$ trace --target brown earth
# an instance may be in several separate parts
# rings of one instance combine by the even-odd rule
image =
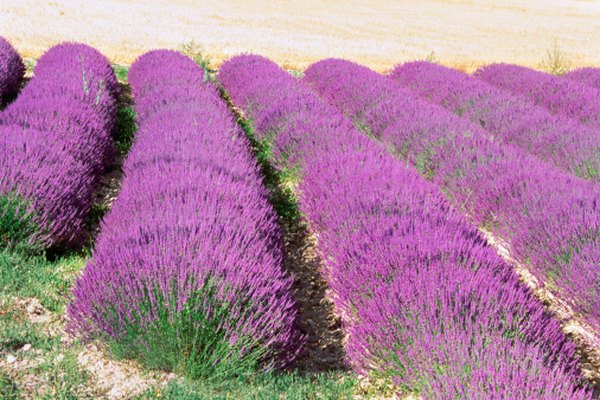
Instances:
[[[66,40],[82,41],[97,47],[115,62],[128,63],[145,51],[156,48],[175,48],[194,39],[202,46],[216,65],[233,55],[243,52],[256,52],[269,57],[280,64],[303,68],[317,60],[328,57],[341,57],[357,61],[383,72],[401,61],[423,59],[432,54],[441,63],[470,70],[477,66],[496,61],[505,61],[536,67],[555,42],[570,58],[575,66],[600,64],[600,1],[586,1],[534,0],[526,2],[514,0],[491,1],[479,0],[436,1],[432,0],[413,1],[409,0],[334,1],[330,0],[279,1],[121,0],[77,1],[0,0],[0,35],[7,37],[28,57],[36,57],[53,44]]]

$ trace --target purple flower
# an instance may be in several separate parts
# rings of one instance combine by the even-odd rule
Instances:
[[[86,338],[97,338],[126,347],[133,354],[146,354],[156,350],[153,345],[174,351],[173,357],[214,368],[229,362],[237,369],[246,357],[258,354],[267,367],[284,365],[295,357],[303,343],[296,324],[297,312],[292,293],[292,279],[282,268],[283,251],[281,233],[258,167],[247,139],[238,127],[213,84],[202,83],[202,70],[190,59],[174,51],[160,50],[146,53],[133,64],[129,74],[139,126],[136,140],[123,167],[124,175],[121,191],[103,222],[92,258],[73,290],[73,300],[68,309],[70,328]],[[196,352],[182,350],[190,340],[196,340]],[[202,339],[202,332],[210,332],[208,339]],[[169,343],[176,343],[176,349],[169,348]],[[166,361],[167,368],[178,368]],[[183,372],[194,374],[192,367]],[[154,358],[170,356],[154,354]]]
[[[0,196],[12,196],[16,194],[28,205],[38,231],[28,241],[47,247],[55,245],[78,245],[85,237],[85,226],[92,204],[92,195],[97,185],[100,174],[110,163],[114,150],[113,141],[111,136],[115,120],[116,100],[116,88],[111,82],[117,82],[108,60],[94,49],[82,44],[69,43],[53,47],[41,57],[33,77],[15,101],[0,114],[0,146],[3,150],[0,157]],[[87,92],[81,78],[84,70],[88,86]],[[99,83],[96,87],[89,82]]]
[[[25,71],[25,67],[21,58],[17,51],[14,48],[6,39],[0,37],[0,106],[2,106],[4,101],[18,93]]]

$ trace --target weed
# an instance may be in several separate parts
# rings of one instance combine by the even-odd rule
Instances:
[[[43,306],[53,311],[57,311],[63,308],[72,282],[76,273],[82,269],[85,263],[85,256],[80,254],[73,254],[61,257],[52,262],[42,255],[28,255],[4,250],[0,250],[0,295],[5,296],[34,297],[38,298]]]
[[[552,48],[547,50],[546,54],[542,60],[539,65],[540,69],[551,74],[560,76],[565,74],[571,70],[572,66],[572,61],[570,57],[559,47],[556,38],[554,44]]]
[[[136,114],[134,108],[130,105],[117,108],[117,118],[114,136],[115,143],[118,153],[121,155],[128,153],[133,143],[135,135],[137,131],[137,126],[135,122]]]
[[[351,376],[331,373],[304,375],[294,373],[266,373],[258,375],[249,375],[230,380],[217,382],[192,382],[184,380],[173,380],[164,388],[153,387],[137,398],[137,400],[157,398],[175,400],[210,399],[219,400],[231,399],[252,400],[262,399],[266,400],[275,399],[300,400],[324,399],[331,400],[351,399],[357,382]]]
[[[294,188],[299,180],[298,171],[293,169],[278,169],[273,166],[270,161],[272,158],[272,147],[271,140],[258,140],[255,135],[252,122],[240,116],[237,121],[239,126],[241,127],[250,141],[265,178],[265,184],[269,190],[271,203],[279,216],[289,221],[296,221],[301,217]]]
[[[41,364],[34,370],[36,374],[44,376],[48,386],[41,397],[43,400],[75,400],[81,398],[80,394],[87,390],[89,378],[89,373],[81,368],[77,361],[77,354],[74,347],[70,349],[62,349],[58,346],[45,357],[45,362]]]
[[[111,65],[119,82],[123,84],[129,83],[128,82],[128,77],[129,67],[130,66],[113,63]]]
[[[436,64],[439,64],[439,61],[436,56],[435,51],[431,51],[427,56],[425,59],[428,62]]]
[[[20,398],[19,389],[15,381],[8,375],[0,371],[0,398],[7,400],[16,400]]]
[[[287,72],[294,77],[300,79],[304,77],[304,71],[300,69],[294,68],[289,68],[291,69],[286,69]]]
[[[206,54],[204,48],[198,43],[194,40],[190,40],[192,41],[180,45],[180,51],[185,55],[189,57],[201,67],[204,71],[204,82],[208,81],[215,82],[216,69],[211,68],[211,62],[210,58]]]
[[[23,313],[22,309],[16,307],[13,300],[5,300],[0,307],[0,351],[15,351],[20,349],[26,344],[30,344],[36,348],[45,349],[50,349],[60,342],[44,334],[39,326],[30,322]]]

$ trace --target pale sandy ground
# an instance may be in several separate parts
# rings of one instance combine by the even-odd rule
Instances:
[[[360,62],[382,71],[402,61],[426,58],[432,51],[439,62],[469,70],[480,65],[496,61],[505,61],[536,67],[554,42],[572,58],[574,65],[600,65],[600,1],[561,1],[557,0],[447,1],[421,0],[328,1],[310,0],[287,1],[261,0],[256,1],[130,0],[43,1],[37,0],[0,0],[0,35],[7,37],[27,56],[36,57],[51,45],[64,40],[78,40],[96,46],[115,62],[128,63],[145,51],[155,48],[176,48],[183,43],[193,40],[201,44],[216,64],[239,52],[256,52],[269,57],[280,64],[303,68],[316,60],[328,57],[342,57]]]

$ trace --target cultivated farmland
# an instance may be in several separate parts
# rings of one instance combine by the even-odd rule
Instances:
[[[600,147],[598,131],[599,71],[590,67],[559,76],[511,64],[493,64],[470,74],[428,61],[403,63],[384,75],[356,62],[335,58],[321,59],[302,71],[289,71],[261,54],[234,55],[216,69],[190,44],[181,51],[165,49],[140,53],[131,65],[115,65],[93,45],[69,41],[50,47],[34,63],[26,62],[9,42],[0,38],[0,398],[215,399],[596,399],[600,386]]]

